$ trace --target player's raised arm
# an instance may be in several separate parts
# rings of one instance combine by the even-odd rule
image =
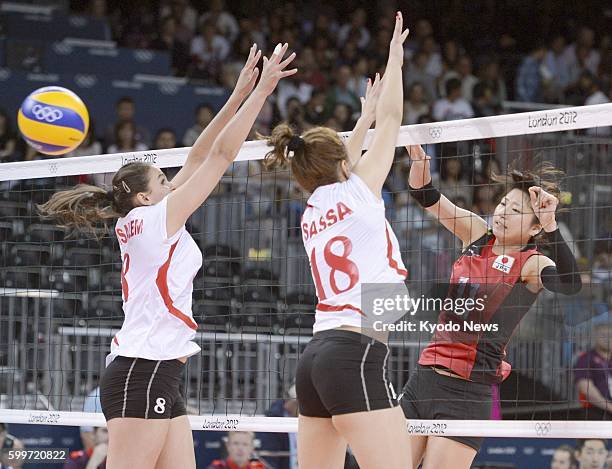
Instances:
[[[289,44],[278,44],[270,58],[264,57],[261,78],[255,89],[237,113],[224,128],[213,144],[210,154],[185,183],[171,193],[168,200],[167,231],[169,236],[176,232],[186,221],[189,216],[199,207],[213,190],[228,167],[234,160],[238,153],[267,98],[275,89],[280,79],[295,74],[297,69],[285,70],[295,57],[295,52],[282,61]]]
[[[381,196],[382,186],[390,171],[394,156],[396,142],[403,115],[403,93],[402,70],[404,52],[403,44],[408,35],[408,30],[403,31],[403,20],[401,12],[397,12],[395,26],[389,49],[389,56],[382,85],[381,92],[376,109],[376,123],[375,132],[372,143],[367,151],[355,167],[354,172],[365,182],[375,195]]]
[[[361,97],[362,110],[360,115],[351,134],[346,143],[350,166],[354,167],[361,158],[362,154],[363,145],[367,132],[376,119],[376,110],[381,88],[381,82],[380,75],[377,73],[373,82],[369,78],[368,81],[365,97]]]
[[[219,134],[238,110],[240,106],[254,88],[259,72],[257,65],[261,56],[261,50],[257,49],[257,44],[253,44],[250,50],[249,55],[243,68],[240,74],[236,85],[231,95],[226,103],[200,135],[190,150],[186,161],[182,168],[172,180],[172,185],[176,188],[185,183],[198,167],[208,156],[215,140]]]
[[[460,239],[465,247],[482,236],[487,232],[487,225],[486,221],[474,213],[456,206],[433,186],[430,170],[430,158],[419,145],[406,146],[411,162],[409,177],[409,186],[411,194],[421,206],[437,219],[440,223]]]

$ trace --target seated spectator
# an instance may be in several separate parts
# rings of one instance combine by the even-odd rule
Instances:
[[[182,142],[185,147],[190,147],[194,144],[198,137],[208,125],[214,117],[213,109],[209,105],[201,104],[195,110],[196,123],[186,131]]]
[[[124,121],[117,124],[115,130],[115,143],[111,145],[107,148],[108,153],[131,152],[143,151],[149,149],[144,143],[137,141],[137,134],[136,125],[131,121]]]
[[[74,150],[65,156],[73,157],[99,155],[103,153],[102,146],[100,142],[97,138],[95,132],[95,126],[93,121],[90,122],[87,134],[83,142]]]
[[[26,448],[22,441],[18,439],[14,436],[8,433],[6,425],[4,423],[0,423],[0,451],[2,451],[0,454],[0,465],[4,465],[6,468],[10,467],[14,469],[19,469],[25,464],[21,461],[16,461],[10,460],[11,466],[9,466],[8,455],[6,451],[11,449],[20,450]]]
[[[15,161],[16,136],[12,129],[7,113],[2,109],[0,109],[0,163],[12,161]]]
[[[430,101],[436,98],[437,94],[435,89],[436,77],[432,75],[426,70],[428,58],[427,54],[423,51],[418,51],[413,57],[409,64],[407,72],[403,74],[405,89],[408,89],[413,84],[417,82],[422,84],[427,94],[427,100]]]
[[[547,50],[544,44],[537,44],[532,50],[529,55],[524,58],[517,73],[516,84],[516,98],[518,101],[539,103],[543,102],[545,82],[542,72],[542,66]]]
[[[173,74],[179,76],[184,76],[187,72],[190,59],[190,53],[188,44],[180,40],[177,35],[176,28],[176,19],[171,16],[166,16],[161,21],[161,30],[157,38],[151,42],[150,47],[155,50],[168,51],[171,56],[171,62]]]
[[[199,34],[191,40],[190,52],[193,62],[193,67],[192,74],[199,77],[216,80],[220,73],[222,64],[228,56],[231,50],[229,42],[221,35],[217,33],[215,24],[210,20],[201,23]]]
[[[593,263],[592,274],[593,282],[600,283],[612,283],[612,253],[606,252],[601,252],[596,255]]]
[[[159,150],[176,148],[176,135],[174,131],[170,128],[161,128],[157,133],[154,142],[153,149]]]
[[[409,125],[416,124],[421,116],[429,114],[430,108],[423,85],[419,82],[414,82],[408,90],[408,94],[407,99],[404,104],[403,125]]]
[[[604,469],[606,466],[606,460],[608,455],[607,440],[603,439],[584,439],[578,441],[575,453],[575,457],[577,462],[577,469]]]
[[[474,201],[472,211],[485,219],[489,225],[492,223],[492,216],[499,199],[499,191],[497,186],[487,184],[485,185],[480,185],[475,187],[474,192]]]
[[[106,458],[108,450],[108,432],[106,428],[102,427],[97,427],[94,431],[94,444],[93,448],[71,452],[68,459],[64,464],[63,469],[104,469],[106,466]]]
[[[312,127],[309,123],[306,122],[304,108],[298,98],[293,97],[288,100],[287,105],[287,115],[285,119],[290,126],[297,132],[301,134],[306,130]]]
[[[305,112],[305,118],[307,122],[313,125],[322,125],[325,120],[326,114],[326,109],[325,105],[326,101],[326,95],[324,91],[320,90],[315,90],[312,95],[311,98],[306,105]]]
[[[253,432],[239,431],[228,432],[225,444],[228,457],[223,460],[214,460],[208,467],[208,469],[265,469],[265,464],[256,458],[253,458],[254,446],[254,436]]]
[[[495,60],[488,60],[479,70],[479,75],[480,81],[490,87],[493,93],[492,105],[498,108],[502,108],[503,102],[507,100],[507,91],[505,82],[501,74],[499,62]]]
[[[332,117],[336,119],[340,128],[344,131],[351,131],[354,125],[352,117],[352,112],[351,108],[347,105],[343,103],[337,103],[334,107],[332,114]]]
[[[562,445],[554,451],[551,461],[550,469],[575,469],[574,449],[568,445]]]
[[[432,114],[434,119],[438,121],[443,121],[470,118],[474,116],[474,112],[469,102],[463,98],[461,89],[462,85],[460,80],[456,78],[452,78],[446,82],[446,97],[438,100],[434,104]]]
[[[146,145],[136,140],[136,125],[131,121],[124,121],[117,124],[115,130],[115,135],[114,140],[116,143],[111,144],[107,149],[107,153],[123,153],[143,151],[149,149]],[[95,185],[102,187],[110,188],[112,185],[112,178],[114,173],[96,173],[92,175]]]
[[[566,42],[563,35],[559,34],[552,39],[550,44],[550,48],[545,57],[544,64],[550,72],[552,76],[551,82],[549,88],[549,96],[552,102],[563,102],[565,91],[570,82],[570,67],[564,52]]]
[[[210,20],[215,26],[218,32],[226,38],[229,43],[233,43],[237,38],[240,32],[238,22],[234,16],[226,10],[225,3],[223,0],[211,0],[209,4],[209,9],[200,18],[200,22],[208,21]]]
[[[592,420],[607,420],[612,419],[612,390],[610,386],[610,380],[612,376],[612,323],[606,322],[594,326],[593,331],[594,348],[580,354],[574,366],[574,381],[584,413],[585,419]]]
[[[367,17],[366,12],[363,8],[357,8],[352,12],[350,23],[347,23],[341,26],[338,32],[338,41],[340,45],[344,45],[348,41],[351,36],[351,33],[356,33],[356,44],[359,49],[363,50],[368,47],[370,40],[370,34],[368,30],[365,26]]]
[[[598,69],[601,58],[599,51],[594,48],[595,42],[595,35],[594,30],[587,26],[582,26],[579,31],[575,42],[567,46],[564,52],[564,56],[570,69],[583,68],[589,71],[593,74],[596,74]]]
[[[261,444],[261,449],[262,457],[265,453],[266,462],[274,469],[292,469],[297,467],[297,434],[293,433],[273,433],[266,432],[258,434]],[[285,399],[280,399],[272,403],[271,407],[264,414],[269,417],[298,417],[298,404],[295,389],[295,385],[292,385],[287,392]]]
[[[468,55],[462,55],[458,60],[456,69],[462,84],[462,97],[468,101],[472,101],[474,87],[479,81],[477,77],[471,72],[473,71],[472,60]]]
[[[468,205],[471,205],[472,199],[471,188],[465,178],[463,164],[459,158],[451,157],[444,157],[440,163],[441,164],[438,189],[449,198],[454,199],[459,196],[463,197],[467,201]]]
[[[325,89],[327,86],[327,78],[321,71],[321,70],[316,62],[313,50],[311,47],[305,47],[299,54],[296,60],[299,62],[296,65],[300,72],[299,74],[302,78],[303,82],[309,84],[315,89]]]
[[[426,54],[427,58],[426,72],[437,79],[442,73],[442,59],[441,55],[439,51],[439,47],[432,35],[423,38],[421,47],[422,51]]]
[[[131,97],[125,96],[118,100],[115,107],[117,118],[115,122],[107,127],[104,136],[104,143],[107,148],[113,144],[117,143],[116,138],[117,134],[116,133],[117,126],[124,122],[131,122],[135,123],[135,116],[136,110],[134,101]],[[143,127],[135,124],[135,132],[134,137],[136,141],[147,145],[149,141],[150,135],[148,131]]]
[[[280,82],[277,88],[277,105],[280,115],[283,120],[287,119],[287,102],[289,99],[294,97],[298,99],[301,104],[306,104],[312,95],[313,86],[305,82],[299,74],[295,74],[295,75],[288,77]]]
[[[353,113],[360,109],[360,101],[358,96],[349,88],[349,84],[352,77],[352,72],[349,66],[344,65],[339,67],[335,76],[335,83],[330,90],[327,97],[328,104],[328,109],[333,110],[336,104],[340,103],[348,105]]]
[[[501,109],[495,105],[493,91],[486,83],[479,82],[474,86],[472,107],[474,111],[474,117],[486,117],[499,114]]]
[[[197,26],[198,16],[197,11],[193,8],[188,0],[168,0],[165,2],[160,2],[163,6],[161,7],[159,17],[171,16],[175,19],[177,39],[185,43],[189,43],[193,36]]]

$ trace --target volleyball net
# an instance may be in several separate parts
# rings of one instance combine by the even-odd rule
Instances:
[[[431,157],[434,181],[455,204],[474,210],[486,218],[492,212],[503,189],[490,180],[490,172],[502,170],[513,161],[524,168],[543,160],[563,169],[560,220],[563,233],[579,263],[583,277],[583,290],[572,298],[543,292],[520,324],[506,351],[514,371],[496,390],[499,421],[410,421],[409,430],[412,434],[568,438],[612,435],[612,422],[593,405],[580,398],[575,386],[576,366],[581,355],[597,346],[612,348],[612,337],[600,334],[609,320],[612,295],[612,103],[401,127],[396,157],[383,191],[388,218],[398,238],[409,278],[431,283],[445,281],[462,246],[408,197],[409,159],[403,145],[420,143]],[[311,337],[316,301],[307,257],[303,249],[300,220],[308,196],[295,185],[288,170],[264,171],[261,161],[268,149],[263,141],[246,142],[237,159],[204,205],[188,221],[187,228],[203,252],[204,264],[194,281],[193,312],[199,327],[196,340],[202,349],[185,367],[184,390],[193,430],[285,432],[297,431],[297,418],[263,416],[276,402],[294,399],[292,387],[298,358]],[[166,169],[171,177],[184,162],[189,148],[172,149],[0,164],[0,422],[55,425],[104,426],[103,414],[83,411],[94,398],[112,338],[122,324],[121,265],[118,245],[113,235],[99,231],[100,239],[82,235],[72,236],[37,215],[36,204],[46,201],[54,192],[84,182],[108,186],[113,172],[131,161],[145,161]],[[420,352],[432,337],[424,330],[392,336],[389,368],[394,389],[401,389],[416,366]],[[374,130],[370,131],[363,147],[368,148]]]

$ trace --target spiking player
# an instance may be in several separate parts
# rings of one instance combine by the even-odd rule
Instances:
[[[549,165],[543,165],[536,170],[522,172],[515,170],[506,176],[496,176],[495,180],[506,184],[507,192],[495,209],[491,228],[477,215],[454,205],[432,185],[428,157],[419,145],[407,147],[412,163],[409,178],[410,193],[420,205],[463,242],[463,253],[453,265],[448,296],[452,298],[470,298],[484,301],[484,308],[474,308],[469,312],[441,311],[438,323],[497,325],[486,332],[473,332],[470,328],[460,327],[458,332],[436,331],[431,341],[421,354],[417,371],[412,374],[400,397],[400,402],[407,419],[435,419],[486,420],[490,418],[492,385],[503,381],[510,372],[510,365],[504,361],[506,344],[542,289],[567,294],[577,293],[581,287],[581,280],[574,257],[558,230],[555,215],[559,190],[553,179],[559,172]],[[462,437],[411,436],[413,467],[418,467],[422,460],[424,469],[453,467],[468,469],[482,442],[482,438]],[[539,249],[542,240],[551,248],[550,257],[543,255]]]

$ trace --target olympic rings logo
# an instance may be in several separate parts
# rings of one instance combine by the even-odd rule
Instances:
[[[535,431],[537,436],[544,436],[551,432],[551,423],[549,422],[538,422],[536,423],[535,424]]]
[[[440,138],[442,133],[442,128],[440,127],[433,127],[429,129],[430,136],[435,139]]]
[[[42,120],[47,122],[52,123],[62,118],[64,114],[60,110],[52,108],[47,106],[43,106],[39,104],[36,104],[32,107],[32,111],[34,115],[38,120]]]

